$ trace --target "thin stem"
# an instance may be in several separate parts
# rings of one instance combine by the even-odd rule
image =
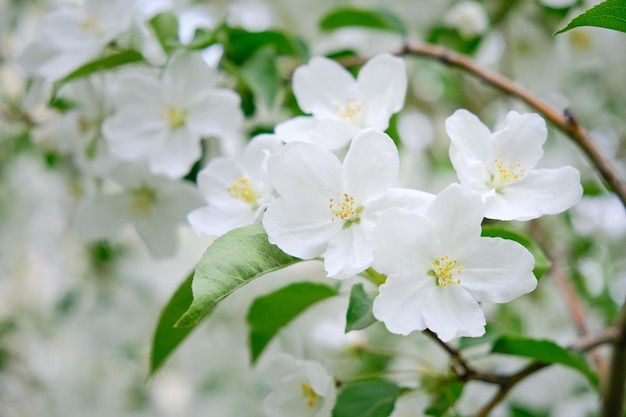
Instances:
[[[626,386],[626,304],[624,304],[619,314],[616,326],[616,337],[614,342],[610,368],[605,390],[604,389],[602,412],[602,417],[620,417],[623,415],[624,403],[624,394]]]

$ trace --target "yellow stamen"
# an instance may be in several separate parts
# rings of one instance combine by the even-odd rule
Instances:
[[[457,268],[458,261],[456,258],[452,259],[447,255],[434,260],[431,264],[433,268],[430,272],[430,274],[435,276],[437,285],[446,287],[449,284],[460,284],[461,280],[458,278],[455,279],[455,275],[459,274],[463,271],[464,267],[459,265]]]
[[[513,159],[510,155],[506,163],[501,153],[499,153],[494,161],[495,171],[492,175],[490,183],[491,186],[497,189],[522,179],[525,175],[525,171],[522,167],[520,163],[513,163]]]
[[[319,396],[318,395],[309,384],[303,383],[301,386],[302,392],[305,399],[307,403],[307,406],[310,408],[314,407],[316,401]]]
[[[355,207],[355,202],[354,197],[344,192],[343,196],[339,195],[338,201],[331,197],[329,200],[329,206],[332,216],[330,220],[334,222],[336,218],[344,221],[344,229],[354,223],[359,224],[361,220],[359,216],[363,210],[363,206],[359,206]]]
[[[363,103],[352,98],[349,98],[346,102],[345,106],[341,106],[337,104],[334,107],[335,111],[340,118],[347,120],[353,123],[358,123],[360,114],[363,107]]]
[[[167,108],[167,119],[171,129],[174,130],[184,125],[187,113],[185,110],[180,109],[172,107]]]
[[[251,185],[248,177],[242,177],[235,180],[227,189],[228,192],[231,198],[241,200],[247,203],[254,208],[258,207],[257,199],[258,200],[256,193]]]
[[[151,216],[152,208],[157,199],[157,195],[154,189],[146,185],[142,185],[131,191],[131,195],[130,212],[140,216],[146,218]]]

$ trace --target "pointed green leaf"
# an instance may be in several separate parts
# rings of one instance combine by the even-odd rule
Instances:
[[[623,0],[607,0],[586,11],[573,19],[566,27],[556,32],[555,35],[568,31],[573,28],[583,26],[593,26],[616,30],[622,32],[626,32],[626,2]]]
[[[63,85],[69,81],[87,76],[97,72],[110,69],[127,64],[142,61],[143,57],[140,53],[134,50],[124,50],[92,61],[82,66],[55,83],[54,87],[56,91]]]
[[[352,286],[348,308],[346,316],[346,323],[345,332],[364,329],[377,321],[372,312],[373,299],[366,294],[362,283],[359,283]]]
[[[239,288],[256,278],[265,274],[291,265],[302,260],[286,254],[276,246],[268,242],[267,236],[261,224],[254,224],[248,226],[232,230],[214,241],[206,250],[199,262],[194,275],[192,284],[193,302],[189,308],[175,325],[181,327],[194,326],[220,301]]]
[[[406,28],[401,19],[387,10],[383,9],[370,10],[366,10],[354,8],[343,8],[334,10],[322,18],[320,22],[320,29],[329,31],[345,27],[349,27],[353,26],[370,28],[384,30],[398,33],[402,35],[406,34]]]
[[[260,50],[251,58],[245,63],[241,69],[241,73],[244,80],[248,85],[254,94],[260,97],[269,108],[273,106],[276,95],[280,87],[280,76],[276,64],[276,56],[268,47]]]
[[[483,225],[482,232],[482,236],[489,237],[498,237],[513,240],[523,245],[532,254],[535,259],[535,264],[533,272],[537,279],[539,279],[549,270],[551,263],[539,245],[528,236],[519,231],[513,229],[499,224],[489,224],[487,225]]]
[[[325,285],[305,282],[289,285],[270,294],[257,298],[251,306],[247,316],[247,320],[250,330],[249,336],[252,364],[256,361],[266,346],[282,327],[286,325],[293,319],[310,306],[324,299],[337,295],[337,290]]]
[[[332,417],[388,417],[393,411],[399,391],[399,387],[391,382],[381,379],[353,383],[346,386],[339,394],[335,405],[333,411]]]
[[[276,55],[282,56],[283,55],[295,57],[305,62],[308,58],[308,50],[306,44],[299,38],[277,31],[249,32],[242,29],[227,28],[224,37],[226,55],[237,64],[241,64],[252,56],[259,50],[266,47],[272,48]]]
[[[149,20],[148,23],[153,30],[156,37],[165,52],[168,52],[175,48],[179,45],[178,34],[179,27],[178,20],[175,14],[171,12],[163,12],[156,15]]]
[[[191,289],[193,274],[190,274],[184,282],[179,287],[161,313],[154,335],[151,353],[150,374],[154,374],[167,358],[189,334],[194,327],[180,328],[173,327],[175,323],[185,312],[189,307],[193,298]]]
[[[492,353],[499,353],[519,356],[533,359],[539,362],[549,364],[560,364],[576,370],[580,372],[587,377],[592,386],[598,388],[598,377],[589,367],[581,355],[573,351],[564,348],[549,340],[539,340],[504,336],[496,340],[492,348]]]

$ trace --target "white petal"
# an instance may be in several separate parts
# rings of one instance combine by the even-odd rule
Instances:
[[[512,111],[507,114],[504,127],[492,134],[491,141],[491,145],[494,157],[501,153],[503,158],[509,158],[511,155],[513,164],[519,163],[527,172],[534,167],[543,154],[542,146],[547,137],[547,130],[545,122],[538,114],[530,113],[520,114]]]
[[[498,238],[489,238],[483,237],[473,244],[469,252],[464,255],[460,263],[465,269],[457,276],[461,281],[461,285],[471,294],[474,299],[481,302],[504,303],[512,300],[535,289],[537,281],[533,274],[534,258],[527,249],[515,241]]]
[[[360,98],[368,101],[383,97],[388,103],[388,107],[392,115],[403,108],[405,96],[407,88],[407,78],[405,65],[403,59],[386,53],[378,55],[367,62],[361,69],[358,75],[357,80]]]
[[[245,172],[239,163],[235,159],[226,157],[219,157],[211,160],[208,165],[199,172],[197,178],[197,182],[198,188],[207,202],[211,205],[226,206],[230,205],[233,200],[229,194],[227,188],[232,185],[234,181],[245,176]]]
[[[130,223],[130,219],[128,215],[128,209],[129,201],[125,195],[117,195],[113,196],[103,195],[98,195],[83,200],[78,207],[73,221],[73,225],[78,234],[83,237],[89,239],[97,239],[110,238],[114,236],[121,230],[124,225]]]
[[[263,224],[270,242],[277,245],[286,253],[304,259],[310,259],[321,256],[324,252],[330,239],[341,230],[342,224],[331,220],[331,214],[326,201],[313,197],[297,195],[279,197],[271,203],[266,212],[263,219]]]
[[[450,153],[450,159],[458,172],[457,161],[460,159],[471,159],[484,162],[489,160],[491,153],[489,142],[491,135],[490,131],[475,115],[464,109],[460,109],[447,119],[445,124],[447,133],[451,140]]]
[[[372,310],[374,317],[380,321],[384,322],[388,330],[392,333],[406,335],[416,330],[424,330],[426,326],[423,314],[424,307],[431,302],[428,298],[429,287],[434,286],[434,282],[430,276],[415,276],[405,273],[397,275],[391,275],[387,278],[386,283],[380,286],[380,294],[374,299]]]
[[[291,119],[289,119],[280,123],[275,126],[275,133],[283,142],[287,143],[295,141],[311,142],[310,135],[318,120],[310,116],[298,116]]]
[[[113,84],[112,91],[112,96],[116,105],[123,108],[141,106],[145,112],[145,108],[155,109],[162,105],[165,108],[162,97],[161,86],[156,79],[148,75],[141,73],[123,73],[116,78]]]
[[[297,68],[293,76],[293,91],[299,106],[306,113],[312,114],[317,118],[336,118],[335,105],[345,106],[348,98],[356,98],[357,89],[356,82],[350,73],[335,61],[322,57],[314,57],[307,65]]]
[[[162,90],[166,93],[169,100],[174,104],[181,104],[193,99],[196,95],[204,90],[211,90],[215,86],[217,79],[216,71],[208,67],[200,54],[187,51],[177,50],[172,56],[167,64],[162,77]]]
[[[240,96],[233,91],[226,89],[215,89],[204,92],[200,98],[190,105],[187,109],[186,121],[188,129],[196,135],[204,137],[215,136],[221,139],[227,140],[236,137],[243,124],[243,115],[240,105]]]
[[[341,231],[329,241],[327,250],[324,255],[324,266],[329,277],[340,279],[350,278],[368,268],[371,264],[373,259],[371,246],[362,229],[359,225],[352,225],[346,229]]]
[[[357,203],[364,204],[382,197],[397,180],[399,168],[399,158],[397,149],[389,136],[375,129],[368,129],[358,134],[354,139],[344,161],[344,177],[345,191],[354,197]]]
[[[479,194],[463,188],[457,184],[452,184],[438,194],[428,210],[427,216],[437,234],[444,251],[453,251],[470,244],[480,237],[484,210],[484,204]]]
[[[135,229],[146,245],[151,255],[155,258],[163,258],[170,257],[176,254],[178,244],[177,227],[175,223],[164,221],[156,216],[153,218],[135,222]]]
[[[149,158],[150,167],[150,171],[155,174],[160,174],[173,179],[181,178],[189,172],[195,162],[200,158],[202,151],[199,138],[195,137],[183,128],[179,128],[171,133],[161,144],[160,148],[155,150]]]
[[[397,188],[390,188],[382,198],[371,202],[366,206],[363,213],[368,215],[372,215],[376,216],[385,210],[392,208],[400,208],[416,212],[420,214],[425,215],[429,207],[435,199],[435,195],[433,194],[413,189]]]
[[[189,223],[196,233],[214,237],[218,237],[233,229],[254,223],[257,219],[258,213],[250,207],[236,206],[227,211],[221,209],[216,207],[209,206],[200,208],[193,211],[187,217]]]
[[[424,314],[425,322],[428,328],[437,334],[442,341],[447,342],[455,338],[463,336],[476,337],[483,335],[486,322],[483,311],[478,304],[465,289],[455,283],[447,286],[433,286],[429,292],[428,299],[424,307]]]
[[[113,155],[121,159],[134,160],[148,157],[153,152],[155,148],[159,148],[161,143],[165,141],[167,137],[168,128],[163,120],[155,118],[148,118],[137,109],[132,111],[127,108],[122,111],[120,111],[105,121],[102,126],[102,132],[109,145],[109,149]]]
[[[574,206],[580,199],[582,195],[579,172],[574,168],[567,166],[556,169],[540,169],[531,171],[525,178],[504,188],[501,193],[497,193],[492,197],[487,199],[485,217],[493,219],[508,220],[530,220],[546,214],[555,214],[560,213]]]
[[[283,195],[300,195],[321,198],[328,204],[329,198],[343,192],[342,185],[342,166],[338,159],[330,152],[315,145],[303,142],[294,142],[286,145],[283,150],[269,159],[268,168],[273,185],[278,192]]]
[[[261,180],[265,176],[267,175],[267,162],[270,156],[277,153],[283,149],[284,145],[277,135],[269,134],[262,134],[256,136],[247,144],[242,158],[242,162],[245,167],[247,173],[250,177]]]
[[[343,148],[360,130],[358,127],[345,120],[321,119],[316,121],[315,125],[308,135],[311,142],[316,144],[321,147],[330,150],[337,150]]]

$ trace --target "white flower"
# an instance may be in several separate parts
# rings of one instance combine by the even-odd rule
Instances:
[[[516,242],[499,238],[481,237],[481,222],[483,218],[484,205],[478,195],[454,183],[440,193],[429,208],[425,216],[402,209],[391,209],[382,213],[373,232],[375,268],[388,276],[373,304],[373,314],[378,320],[383,321],[390,332],[406,335],[415,330],[431,329],[443,342],[462,336],[478,337],[484,333],[485,317],[478,302],[504,303],[533,290],[537,283],[533,274],[534,258],[525,248]]]
[[[213,159],[198,175],[197,181],[199,189],[209,205],[195,210],[188,215],[188,221],[197,233],[212,236],[219,236],[235,228],[259,222],[268,204],[274,199],[273,190],[267,171],[267,160],[271,154],[277,153],[283,146],[281,141],[273,135],[260,135],[252,140],[248,145],[241,158],[222,157]]]
[[[543,154],[542,146],[547,136],[546,124],[538,114],[520,114],[512,111],[507,114],[504,127],[492,133],[477,117],[466,110],[460,109],[446,120],[446,129],[451,140],[450,157],[460,182],[463,186],[479,192],[486,204],[485,218],[508,220],[530,220],[546,214],[557,214],[570,208],[580,200],[582,192],[578,170],[568,166],[555,169],[534,169]]]
[[[110,1],[90,0],[85,0],[82,6],[66,6],[54,10],[44,18],[39,31],[39,39],[28,46],[18,59],[19,63],[28,71],[49,81],[55,81],[67,75],[84,64],[98,57],[107,45],[131,26],[136,4],[136,0],[114,0]]]
[[[470,39],[483,34],[488,28],[489,23],[487,14],[484,8],[480,3],[473,1],[463,1],[458,3],[448,11],[444,17],[444,23],[449,27],[456,28],[462,38]]]
[[[336,391],[334,380],[319,362],[299,360],[287,354],[278,354],[270,363],[267,370],[271,372],[267,378],[273,389],[264,400],[263,408],[268,417],[330,417],[335,403]]]
[[[77,210],[74,221],[75,230],[86,239],[100,239],[114,237],[125,225],[132,224],[152,255],[157,258],[173,256],[177,248],[177,226],[185,221],[185,217],[189,211],[201,205],[202,201],[197,191],[190,183],[183,181],[172,181],[168,179],[149,175],[146,170],[136,166],[122,165],[112,172],[111,177],[119,187],[116,191],[93,195],[86,198],[81,202]]]
[[[407,190],[390,188],[398,178],[398,152],[391,139],[386,134],[370,128],[355,137],[342,164],[331,152],[309,143],[295,142],[287,144],[283,151],[270,159],[268,167],[273,185],[282,196],[272,202],[264,216],[263,223],[270,240],[288,254],[305,259],[311,259],[323,255],[325,268],[331,278],[348,278],[370,266],[373,259],[368,233],[374,225],[380,212],[386,208],[398,206],[418,210],[423,209],[432,201],[433,195],[415,190]]]
[[[117,106],[117,113],[103,123],[103,133],[109,144],[112,155],[125,160],[148,160],[151,172],[174,178],[184,177],[201,155],[201,138],[212,136],[225,140],[235,140],[243,121],[239,97],[234,91],[214,87],[217,75],[204,62],[199,54],[181,52],[174,55],[166,67],[160,80],[143,73],[127,73],[120,75],[113,89],[113,99]]]
[[[314,120],[310,120],[308,125],[299,118],[300,127],[305,128],[305,135],[312,135],[308,141],[317,143],[320,137],[325,141],[318,144],[332,150],[341,148],[361,130],[372,127],[382,130],[387,128],[391,115],[402,109],[407,85],[406,71],[403,59],[386,54],[381,54],[367,62],[362,68],[355,80],[350,73],[335,61],[321,57],[315,57],[307,64],[296,69],[293,78],[293,91],[300,107],[306,113],[312,114]]]

